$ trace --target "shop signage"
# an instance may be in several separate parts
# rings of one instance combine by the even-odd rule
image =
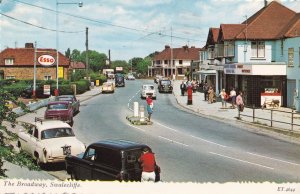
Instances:
[[[44,95],[50,95],[50,90],[51,86],[49,85],[44,85]]]
[[[46,66],[50,66],[54,64],[55,62],[54,56],[53,58],[51,55],[41,55],[38,59],[38,61],[41,65]]]
[[[247,75],[252,74],[252,67],[251,65],[235,64],[226,64],[228,65],[224,65],[224,70],[225,74],[230,74],[243,75]]]

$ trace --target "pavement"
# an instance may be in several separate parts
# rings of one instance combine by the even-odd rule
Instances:
[[[229,108],[230,104],[227,103],[227,108],[222,108],[222,104],[218,101],[214,103],[210,104],[206,101],[204,101],[204,94],[200,92],[192,93],[192,105],[187,105],[187,95],[181,97],[180,86],[181,81],[174,80],[173,85],[173,93],[179,106],[184,109],[200,116],[205,117],[233,125],[242,127],[245,129],[251,130],[257,133],[261,133],[265,134],[296,143],[300,143],[300,115],[291,109],[282,107],[269,109],[254,109],[246,107],[239,117],[237,109]],[[25,167],[20,167],[8,162],[4,162],[4,169],[7,169],[6,174],[10,179],[14,178],[33,179],[48,179],[52,180],[57,178],[45,172],[30,171]],[[77,99],[83,102],[97,95],[101,94],[101,87],[95,87],[85,93],[76,95]],[[40,117],[43,115],[44,109],[40,108],[33,112],[21,116],[16,119],[19,121],[23,121],[28,122],[32,121],[34,117]],[[18,126],[12,129],[9,124],[4,122],[3,124],[7,126],[10,131],[17,132]],[[266,120],[271,118],[271,112],[273,119],[280,122],[272,122],[272,126],[270,128],[271,122]],[[292,128],[290,124],[284,124],[286,123],[293,123],[299,125]],[[254,114],[256,118],[252,118]],[[258,119],[257,117],[261,118],[263,119]]]

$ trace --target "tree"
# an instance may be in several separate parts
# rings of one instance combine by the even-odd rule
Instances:
[[[7,130],[7,129],[3,124],[4,120],[8,122],[13,126],[11,127],[15,127],[16,123],[17,114],[14,112],[12,110],[6,103],[10,101],[19,106],[26,112],[30,111],[26,108],[25,104],[17,100],[17,97],[13,96],[13,95],[2,88],[0,88],[0,177],[6,177],[5,173],[6,169],[3,169],[3,163],[2,159],[4,158],[4,159],[13,163],[22,165],[22,166],[26,165],[26,166],[30,165],[28,161],[29,160],[23,160],[24,158],[22,154],[16,153],[13,149],[13,147],[8,145],[7,142],[12,140],[15,138],[15,134]]]
[[[70,59],[71,59],[71,51],[69,47],[65,53],[65,56]]]
[[[98,72],[103,69],[106,63],[107,58],[106,54],[102,53],[98,53],[97,51],[89,50],[88,52],[89,64],[89,68],[95,72]],[[85,63],[85,59],[86,51],[83,51],[81,55],[81,62]]]
[[[140,61],[137,65],[137,72],[143,75],[143,76],[147,75],[148,70],[148,66],[152,65],[151,64],[152,59],[149,57],[145,57],[147,58],[142,59],[142,61]]]
[[[135,57],[131,59],[132,67],[133,71],[137,71],[137,67],[140,62],[143,61],[143,58]]]
[[[79,50],[75,49],[74,49],[71,54],[71,57],[70,57],[72,61],[80,62],[81,60],[81,54]]]
[[[123,67],[124,74],[125,73],[127,73],[129,71],[130,67],[130,66],[126,61],[122,60],[115,60],[117,61],[112,61],[112,63],[111,67],[114,68],[119,67]]]

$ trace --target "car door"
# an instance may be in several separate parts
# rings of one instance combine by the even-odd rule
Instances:
[[[94,161],[96,157],[96,152],[94,147],[88,147],[82,159],[77,161],[77,164],[74,165],[73,170],[75,173],[77,178],[81,180],[92,180],[92,173],[94,169]]]
[[[19,138],[21,145],[21,147],[25,152],[30,153],[31,153],[30,150],[30,146],[29,146],[31,143],[31,137],[33,134],[33,132],[35,128],[35,126],[31,125],[30,125],[28,129],[25,129],[29,131],[25,131],[21,133],[23,134],[20,134]]]
[[[39,135],[39,130],[35,127],[33,127],[33,133],[30,137],[30,139],[28,143],[28,145],[29,153],[33,156],[34,156],[34,152],[36,149],[38,141]]]
[[[97,150],[97,156],[95,160],[94,171],[92,172],[93,180],[99,180],[110,181],[117,180],[120,174],[122,166],[121,155],[119,150],[115,150],[108,148],[103,148],[105,147],[102,148]]]

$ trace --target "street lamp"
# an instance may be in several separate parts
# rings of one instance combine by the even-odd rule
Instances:
[[[58,96],[58,77],[59,61],[59,35],[58,31],[59,27],[59,22],[58,9],[58,5],[61,4],[76,4],[80,7],[84,6],[82,2],[77,3],[73,2],[68,2],[64,3],[62,2],[58,2],[58,0],[56,0],[56,88],[54,94],[55,92],[55,96]]]

